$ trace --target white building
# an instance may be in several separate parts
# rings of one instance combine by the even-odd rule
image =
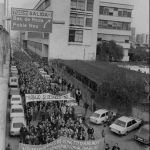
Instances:
[[[27,42],[24,41],[24,43],[28,48],[44,57],[48,57],[48,59],[63,59],[96,60],[96,50],[97,40],[106,40],[108,41],[113,40],[124,47],[124,56],[123,61],[129,61],[128,53],[128,49],[130,48],[129,38],[131,35],[131,27],[130,29],[132,19],[131,16],[133,7],[134,6],[130,4],[130,0],[69,0],[40,0],[38,4],[36,5],[34,9],[39,10],[53,11],[53,18],[52,33],[48,34],[49,33],[40,33],[36,32],[36,33],[29,32],[28,34],[24,34],[24,38]]]
[[[91,60],[95,60],[96,56],[97,34],[98,30],[97,25],[98,27],[98,14],[99,8],[98,3],[99,5],[99,0],[40,0],[40,2],[36,5],[34,9],[38,10],[53,11],[53,18],[52,33],[49,34],[47,33],[42,34],[38,33],[30,33],[24,35],[24,39],[26,39],[28,43],[26,43],[28,48],[36,52],[42,56],[47,58],[47,55],[49,59],[70,59]]]
[[[124,56],[122,61],[129,61],[128,51],[130,47],[130,44],[129,39],[131,35],[131,29],[132,15],[133,5],[131,5],[131,0],[100,0],[99,14],[98,31],[98,41],[102,41],[103,40],[108,41],[113,40],[118,44],[124,47]]]
[[[1,25],[5,24],[3,23],[4,13],[4,3],[0,3],[0,25]]]

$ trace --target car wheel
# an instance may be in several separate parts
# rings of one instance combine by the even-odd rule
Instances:
[[[127,136],[129,132],[128,131],[123,135]]]

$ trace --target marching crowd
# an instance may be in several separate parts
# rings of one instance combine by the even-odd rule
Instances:
[[[79,140],[87,140],[89,139],[94,140],[94,129],[90,127],[87,128],[84,124],[84,118],[75,114],[74,106],[67,106],[65,101],[49,102],[33,102],[25,103],[25,94],[35,94],[50,93],[56,95],[60,95],[60,91],[64,93],[70,92],[75,98],[79,106],[80,101],[82,98],[82,94],[80,89],[75,89],[72,83],[67,83],[67,81],[62,78],[55,73],[55,69],[43,64],[40,58],[32,58],[38,61],[39,65],[49,74],[50,74],[51,80],[47,80],[41,76],[38,69],[27,55],[22,52],[18,52],[14,54],[15,65],[17,66],[19,74],[19,79],[20,93],[24,101],[24,109],[27,123],[27,127],[22,126],[20,130],[20,142],[27,144],[37,145],[49,143],[62,136]],[[30,56],[37,57],[36,55]]]

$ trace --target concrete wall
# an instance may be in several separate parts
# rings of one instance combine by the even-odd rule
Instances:
[[[4,4],[2,3],[0,3],[0,25],[4,25],[3,24],[2,18],[4,17]]]

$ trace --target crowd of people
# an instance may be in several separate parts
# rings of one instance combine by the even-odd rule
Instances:
[[[40,58],[37,59],[38,56],[32,54],[30,59],[26,54],[22,52],[18,52],[14,54],[14,62],[17,67],[19,74],[19,81],[20,93],[23,100],[25,116],[26,116],[27,126],[22,126],[20,130],[20,142],[26,144],[37,145],[49,143],[62,136],[63,136],[77,140],[94,140],[94,129],[90,127],[87,128],[84,123],[84,120],[82,116],[76,116],[73,106],[67,106],[65,101],[49,102],[42,101],[38,102],[32,102],[26,103],[25,98],[25,94],[35,94],[50,93],[55,95],[59,95],[63,93],[67,93],[70,92],[72,96],[76,99],[78,106],[82,98],[82,94],[80,89],[75,89],[72,83],[69,83],[60,76],[55,73],[55,68],[43,64]],[[39,74],[39,70],[33,62],[38,60],[39,67],[44,69],[45,72],[51,76],[51,80],[47,80]],[[32,56],[34,58],[31,60]]]

